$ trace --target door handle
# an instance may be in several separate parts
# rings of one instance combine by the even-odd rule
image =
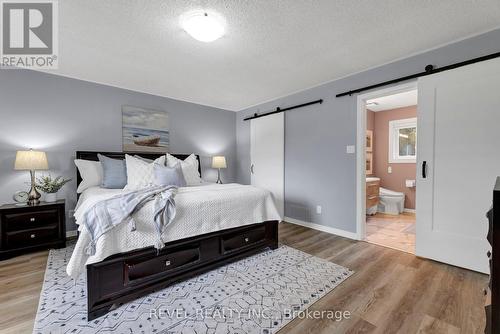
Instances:
[[[424,180],[427,176],[427,162],[425,161],[423,161],[422,166],[422,178],[424,178]]]
[[[252,175],[253,173],[254,175],[254,164],[251,164],[250,170]]]

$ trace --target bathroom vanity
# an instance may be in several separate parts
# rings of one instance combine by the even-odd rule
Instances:
[[[378,205],[379,201],[380,183],[380,179],[376,177],[367,177],[366,180],[366,206],[367,212],[370,212],[369,208],[375,207]],[[373,213],[371,214],[377,213],[376,208]]]

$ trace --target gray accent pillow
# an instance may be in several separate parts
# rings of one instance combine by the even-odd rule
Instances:
[[[178,164],[173,167],[169,167],[161,165],[162,164],[154,163],[154,174],[155,184],[160,185],[173,185],[179,187],[185,187],[186,183],[180,164]]]
[[[110,189],[121,189],[125,187],[127,183],[126,163],[124,159],[113,159],[100,154],[98,154],[98,158],[101,163],[103,171],[102,187]]]

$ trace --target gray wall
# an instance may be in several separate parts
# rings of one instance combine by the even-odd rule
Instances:
[[[97,84],[34,71],[20,70],[0,70],[0,182],[1,188],[0,203],[12,202],[12,194],[18,190],[28,190],[29,172],[13,171],[16,150],[30,148],[47,151],[51,175],[61,175],[75,179],[76,171],[73,162],[76,150],[122,151],[121,106],[126,104],[169,112],[170,132],[170,151],[176,153],[197,153],[201,155],[202,163],[202,178],[211,181],[216,181],[216,171],[209,168],[211,155],[220,154],[227,156],[228,169],[223,171],[223,179],[227,182],[235,180],[235,122],[236,114],[233,112]],[[74,208],[76,201],[76,182],[73,181],[63,189],[59,195],[67,199],[67,210]],[[68,219],[68,230],[75,229],[74,224]]]
[[[249,123],[241,120],[250,114],[272,110],[278,106],[285,107],[321,98],[326,101],[322,104],[286,112],[285,121],[285,216],[352,232],[356,231],[355,187],[356,183],[356,154],[346,154],[346,146],[356,144],[356,96],[339,98],[335,98],[335,94],[349,90],[422,71],[428,63],[439,67],[491,53],[500,51],[500,29],[491,32],[406,59],[373,69],[254,107],[239,112],[236,121],[237,145],[237,175],[240,183],[249,183],[250,149],[249,141],[250,135]],[[322,205],[322,214],[318,216],[315,212],[316,205]]]

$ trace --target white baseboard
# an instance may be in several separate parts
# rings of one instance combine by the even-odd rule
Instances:
[[[70,238],[78,236],[77,235],[77,230],[73,230],[71,231],[66,231],[66,238]]]
[[[320,231],[339,236],[344,237],[355,240],[359,240],[357,234],[355,233],[322,225],[309,222],[307,222],[292,218],[288,217],[284,217],[284,221],[294,224],[299,225]]]
[[[405,212],[412,213],[416,213],[416,210],[414,209],[404,208],[403,212],[404,211]]]

